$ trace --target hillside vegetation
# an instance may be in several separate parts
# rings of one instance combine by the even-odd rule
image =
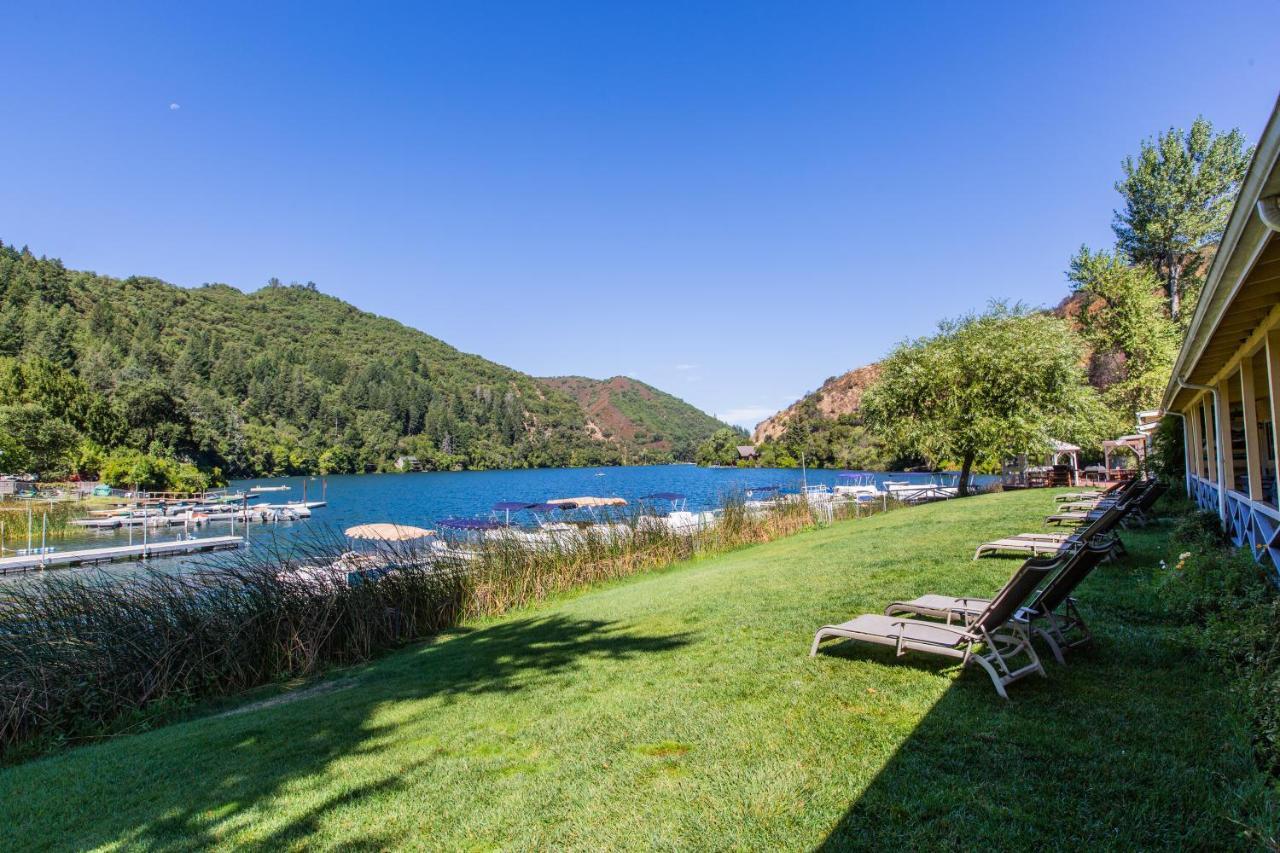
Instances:
[[[433,337],[319,292],[314,285],[283,285],[275,280],[257,292],[245,293],[224,284],[183,289],[149,277],[114,278],[65,268],[60,262],[0,244],[0,470],[28,468],[97,474],[111,457],[127,451],[124,466],[137,474],[139,453],[160,460],[194,463],[200,470],[234,476],[365,471],[390,468],[398,455],[414,455],[432,469],[562,466],[669,460],[711,434],[719,424],[677,399],[653,390],[621,393],[615,405],[635,427],[604,437],[572,395],[517,371],[458,350]]]
[[[672,455],[679,460],[691,460],[699,443],[726,425],[680,399],[637,380],[622,376],[601,380],[571,376],[541,379],[542,383],[567,394],[577,401],[586,413],[588,427],[594,434],[627,450]]]

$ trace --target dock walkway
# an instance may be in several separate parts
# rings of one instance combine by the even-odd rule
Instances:
[[[0,558],[0,576],[47,568],[126,560],[144,559],[148,557],[169,556],[238,547],[245,541],[241,536],[216,536],[172,541],[149,542],[145,545],[141,544],[114,546]]]

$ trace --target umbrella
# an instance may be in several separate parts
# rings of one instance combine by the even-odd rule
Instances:
[[[378,540],[388,542],[396,542],[409,541],[434,536],[435,531],[412,526],[389,523],[374,523],[358,525],[347,529],[345,533],[348,538]]]
[[[578,507],[627,506],[627,501],[619,497],[574,497],[576,498],[556,499],[547,500],[547,504],[558,505],[573,504]]]

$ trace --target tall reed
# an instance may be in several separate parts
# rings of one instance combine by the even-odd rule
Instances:
[[[828,517],[803,501],[779,503],[768,512],[751,511],[739,497],[729,497],[715,524],[683,533],[633,516],[534,548],[509,536],[493,536],[451,556],[408,544],[390,545],[353,560],[344,537],[321,528],[305,540],[222,554],[197,571],[170,573],[145,570],[120,580],[103,571],[50,571],[35,579],[0,586],[0,758],[20,757],[48,747],[123,731],[182,706],[282,679],[315,674],[327,667],[362,662],[390,648],[434,634],[463,619],[506,612],[588,584],[620,578],[697,556],[791,535]]]

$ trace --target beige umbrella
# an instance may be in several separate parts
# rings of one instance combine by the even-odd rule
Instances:
[[[390,523],[372,523],[359,525],[349,528],[344,532],[349,538],[378,540],[388,542],[410,541],[436,535],[435,531],[413,526]]]
[[[545,502],[554,505],[569,504],[573,504],[579,507],[595,507],[618,506],[627,506],[627,501],[619,497],[592,497],[588,496],[562,499],[553,499]]]

